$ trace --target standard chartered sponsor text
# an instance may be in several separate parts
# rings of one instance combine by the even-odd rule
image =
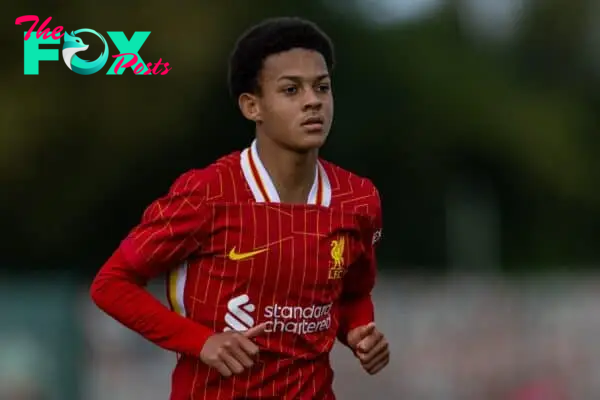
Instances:
[[[267,320],[267,331],[272,332],[284,332],[300,334],[309,334],[328,330],[331,325],[331,311],[332,303],[320,305],[314,305],[306,307],[274,304],[264,308],[264,316]]]

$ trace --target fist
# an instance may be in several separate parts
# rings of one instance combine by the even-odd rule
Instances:
[[[369,324],[357,327],[350,331],[347,336],[347,342],[360,362],[364,370],[372,375],[377,373],[389,363],[389,352],[388,343],[384,336],[376,327],[374,321]]]
[[[254,365],[254,361],[259,352],[259,348],[251,339],[264,333],[267,325],[263,323],[243,332],[234,332],[232,331],[214,334],[205,342],[200,355],[201,360],[207,365],[218,370],[223,376],[228,377],[234,374],[240,374]]]

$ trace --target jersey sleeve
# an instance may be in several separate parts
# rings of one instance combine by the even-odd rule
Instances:
[[[338,333],[338,339],[345,344],[347,335],[354,328],[373,322],[375,318],[374,309],[371,293],[375,285],[377,270],[376,249],[382,235],[382,220],[381,203],[377,189],[373,187],[372,200],[369,205],[369,211],[361,227],[364,252],[362,257],[350,267],[344,278],[342,295],[340,301],[340,323]]]
[[[205,342],[213,333],[210,329],[172,311],[151,295],[144,287],[149,280],[167,272],[181,263],[199,246],[204,234],[204,227],[210,216],[203,193],[203,183],[194,172],[188,172],[177,179],[167,195],[153,202],[145,211],[139,225],[133,228],[118,248],[102,267],[96,276],[91,287],[91,297],[98,307],[119,322],[162,348],[183,354],[199,356]]]

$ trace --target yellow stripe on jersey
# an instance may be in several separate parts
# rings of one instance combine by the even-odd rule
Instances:
[[[170,271],[168,278],[169,279],[168,286],[168,299],[171,309],[181,315],[181,311],[177,304],[176,292],[177,284],[178,273],[179,269],[178,268]]]
[[[187,261],[178,267],[174,269],[169,273],[168,280],[168,292],[167,297],[172,310],[181,315],[185,316],[184,297],[185,281],[187,277]]]

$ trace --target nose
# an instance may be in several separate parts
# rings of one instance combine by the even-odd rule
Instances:
[[[313,109],[319,109],[322,105],[322,101],[318,94],[319,93],[316,93],[314,89],[309,90],[305,91],[304,104],[303,108],[304,110]]]

